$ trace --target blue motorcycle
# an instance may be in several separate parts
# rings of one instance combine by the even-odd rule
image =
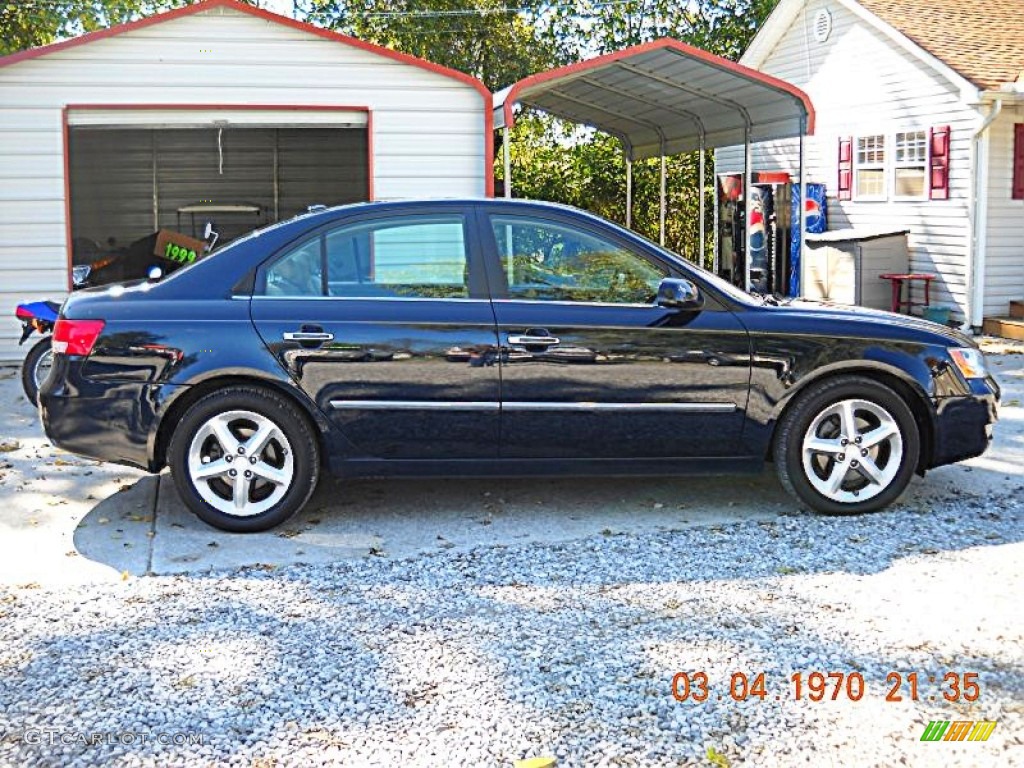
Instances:
[[[82,240],[93,260],[89,264],[75,264],[72,268],[72,290],[94,285],[106,285],[134,280],[156,280],[212,252],[218,243],[224,243],[212,219],[206,218],[200,235],[197,216],[244,216],[240,224],[234,224],[235,237],[265,223],[262,206],[248,203],[197,203],[178,208],[178,231],[182,229],[182,216],[191,216],[191,238],[202,240],[203,246],[200,253],[192,252],[190,261],[178,256],[178,249],[168,241],[166,255],[155,249],[162,231],[157,231],[113,252],[102,256],[98,243]],[[21,375],[24,392],[29,401],[36,405],[40,387],[49,374],[52,364],[52,333],[59,314],[61,304],[52,300],[18,304],[15,313],[23,328],[19,346],[35,333],[43,335],[30,349],[22,365]],[[327,206],[308,206],[310,212]]]
[[[31,347],[22,365],[21,372],[22,383],[25,394],[29,401],[36,405],[40,386],[49,374],[52,363],[52,332],[58,316],[61,305],[57,302],[47,300],[20,304],[16,307],[15,316],[22,324],[22,333],[18,345],[24,344],[34,332],[44,336]],[[75,288],[84,287],[91,271],[89,266],[75,265],[73,269],[73,284]]]

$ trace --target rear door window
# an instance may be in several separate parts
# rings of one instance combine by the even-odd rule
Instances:
[[[469,298],[469,269],[464,219],[461,214],[428,215],[424,214],[383,218],[345,225],[319,234],[295,247],[275,261],[266,271],[265,294],[270,296]]]

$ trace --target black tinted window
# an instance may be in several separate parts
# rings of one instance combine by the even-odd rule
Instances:
[[[346,225],[314,237],[286,253],[267,270],[266,295],[289,296],[324,295],[338,297],[396,297],[459,298],[469,296],[467,283],[468,267],[462,215],[411,215]]]
[[[314,238],[299,245],[274,262],[266,273],[266,295],[271,296],[322,296],[321,267],[321,245],[320,238]]]
[[[467,297],[467,259],[462,216],[409,216],[344,227],[326,234],[328,296],[362,296],[366,295],[450,298]]]
[[[623,303],[651,303],[655,297],[660,280],[667,275],[667,271],[635,253],[599,236],[550,221],[517,216],[492,216],[491,221],[499,255],[508,281],[508,297],[523,299]]]

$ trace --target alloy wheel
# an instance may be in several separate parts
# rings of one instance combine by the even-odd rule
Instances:
[[[261,514],[279,502],[288,491],[294,478],[294,459],[291,445],[281,428],[269,418],[249,410],[233,410],[212,417],[202,424],[190,442],[187,454],[187,467],[192,484],[206,502],[224,514],[239,517],[248,517]]]
[[[861,399],[844,399],[825,408],[811,422],[802,440],[802,465],[808,481],[818,492],[831,501],[850,504],[871,499],[886,490],[899,472],[904,452],[903,438],[897,421],[886,409],[876,403]]]

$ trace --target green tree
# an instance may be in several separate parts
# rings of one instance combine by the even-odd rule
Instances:
[[[563,41],[564,52],[571,58],[584,58],[588,55],[608,52],[662,37],[672,37],[733,60],[740,56],[753,35],[777,4],[778,0],[624,0],[617,2],[602,0],[582,0],[571,4],[555,5],[546,17],[555,29],[554,34]]]
[[[518,118],[512,132],[511,150],[514,192],[516,196],[564,203],[586,209],[622,224],[626,221],[625,160],[619,140],[600,132],[586,131],[539,114],[527,112]],[[695,152],[667,157],[666,246],[695,262],[706,262],[710,253],[702,254],[699,247],[699,154]],[[659,236],[660,160],[652,159],[633,163],[633,206],[632,229],[656,242]],[[706,161],[706,194],[707,236],[710,244],[712,209],[712,159]]]
[[[538,22],[545,10],[545,3],[535,0],[519,0],[513,3],[502,0],[364,0],[354,3],[343,0],[307,0],[303,8],[309,21],[473,75],[493,90],[558,63],[557,45],[547,30]]]

